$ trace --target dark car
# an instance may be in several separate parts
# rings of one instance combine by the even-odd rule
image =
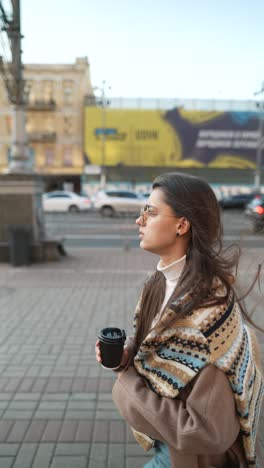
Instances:
[[[249,217],[251,219],[252,223],[252,228],[253,232],[258,232],[264,229],[264,195],[258,195],[247,205],[245,211],[245,215]]]
[[[220,206],[224,209],[233,208],[238,208],[243,209],[246,205],[252,201],[252,199],[257,195],[254,193],[242,193],[244,194],[239,194],[227,196],[222,198],[219,202]]]
[[[144,198],[147,199],[150,197],[151,193],[152,192],[143,192],[139,194]]]

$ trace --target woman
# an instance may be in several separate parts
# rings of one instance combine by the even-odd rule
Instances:
[[[148,202],[136,222],[139,227],[140,247],[160,256],[157,270],[146,283],[135,313],[135,336],[127,341],[117,380],[113,388],[113,399],[123,417],[128,421],[138,442],[147,450],[155,446],[155,457],[144,467],[149,468],[169,468],[258,467],[256,440],[258,419],[264,387],[258,350],[254,333],[245,323],[250,321],[240,306],[235,293],[233,271],[237,258],[224,258],[222,250],[222,233],[218,203],[213,191],[205,181],[189,175],[177,173],[166,173],[155,179]],[[99,343],[96,343],[97,359],[100,363]]]

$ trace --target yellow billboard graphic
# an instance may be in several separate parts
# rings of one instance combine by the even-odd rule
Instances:
[[[89,158],[92,164],[105,165],[113,166],[121,163],[130,166],[169,166],[181,159],[181,142],[169,124],[163,119],[161,111],[145,110],[119,110],[112,109],[105,110],[94,107],[87,107],[85,111],[85,151]],[[105,111],[105,116],[101,114]],[[105,128],[105,136],[103,134]]]
[[[258,133],[258,119],[255,113],[237,112],[227,112],[191,111],[180,108],[175,108],[168,111],[131,109],[110,109],[88,106],[85,109],[85,153],[90,163],[94,165],[117,166],[115,165],[140,166],[180,167],[228,167],[251,168],[255,167],[255,162]]]

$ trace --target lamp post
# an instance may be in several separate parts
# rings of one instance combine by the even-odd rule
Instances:
[[[256,156],[256,168],[254,182],[255,189],[260,190],[261,184],[262,159],[262,151],[264,144],[264,121],[263,117],[264,109],[264,102],[263,98],[262,98],[259,103],[257,103],[259,110],[259,121],[258,138]],[[262,95],[264,92],[264,82],[263,82],[260,90],[259,91],[254,93],[254,95]]]
[[[25,84],[23,78],[23,72],[21,42],[22,38],[20,20],[20,0],[12,0],[12,14],[10,18],[6,12],[0,0],[0,14],[2,25],[0,35],[6,35],[9,41],[10,47],[11,59],[10,63],[5,61],[0,56],[0,74],[2,75],[8,95],[9,100],[13,108],[12,131],[11,158],[8,170],[9,173],[33,173],[33,168],[29,159],[29,152],[27,138],[25,128]]]
[[[0,0],[0,36],[8,40],[8,55],[11,59],[0,57],[0,74],[3,78],[10,103],[13,107],[12,138],[9,167],[6,174],[0,174],[0,210],[5,214],[3,227],[0,231],[0,262],[12,257],[10,248],[12,250],[15,264],[20,261],[18,252],[24,252],[26,258],[22,261],[39,261],[57,259],[59,249],[52,252],[45,235],[45,228],[42,203],[43,183],[40,177],[35,174],[30,157],[25,127],[25,116],[29,87],[25,82],[23,76],[21,41],[23,37],[21,33],[20,5],[21,0],[11,0],[11,15],[7,14],[2,1]],[[10,238],[11,226],[16,226],[18,237]],[[26,241],[23,232],[25,228],[30,235]]]
[[[101,113],[101,126],[102,124],[101,133],[101,172],[100,185],[103,190],[106,186],[106,170],[105,166],[106,160],[106,112],[107,106],[110,103],[107,98],[106,93],[106,81],[104,80],[103,79],[101,87],[97,87],[97,86],[93,88],[95,91],[98,90],[101,92],[100,100],[97,102],[100,104],[102,112]],[[109,85],[107,88],[109,91],[111,88]]]

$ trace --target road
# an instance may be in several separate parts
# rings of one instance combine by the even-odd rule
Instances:
[[[135,224],[136,216],[129,217],[103,218],[98,213],[46,213],[45,217],[46,231],[49,238],[64,238],[64,246],[75,247],[138,247],[139,243],[137,226]],[[224,244],[226,245],[236,241],[244,248],[259,248],[264,247],[264,232],[256,234],[251,232],[251,226],[249,221],[244,215],[242,211],[236,210],[223,211],[224,239]]]

